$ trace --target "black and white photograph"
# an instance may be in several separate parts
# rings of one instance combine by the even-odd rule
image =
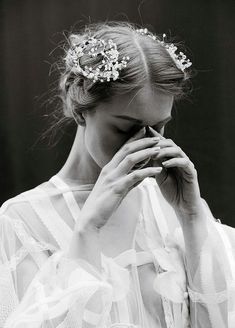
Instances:
[[[235,328],[235,100],[235,2],[231,0],[201,1],[143,0],[1,0],[0,4],[1,30],[1,48],[0,187],[0,328]]]

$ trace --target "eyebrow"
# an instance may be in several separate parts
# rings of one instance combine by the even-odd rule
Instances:
[[[129,116],[123,115],[114,115],[114,117],[121,118],[127,120],[133,121],[140,124],[144,123],[140,120]],[[165,119],[157,123],[156,125],[159,124],[166,123],[172,119],[172,116],[170,116]]]

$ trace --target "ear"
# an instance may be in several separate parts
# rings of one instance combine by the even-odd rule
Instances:
[[[76,117],[74,117],[75,120],[77,124],[82,126],[86,126],[86,122],[84,113],[78,113],[80,112],[76,113]]]

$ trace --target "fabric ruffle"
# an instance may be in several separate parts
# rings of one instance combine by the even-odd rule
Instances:
[[[114,259],[106,256],[102,253],[101,260],[102,260],[103,274],[104,279],[112,286],[112,300],[115,302],[119,301],[125,298],[130,288],[130,275],[129,271],[125,268],[122,267],[115,262]]]
[[[109,313],[112,302],[112,286],[104,280],[99,279],[94,275],[89,273],[84,267],[84,260],[78,260],[74,261],[66,259],[63,262],[63,252],[58,252],[52,256],[34,278],[20,304],[14,312],[10,315],[4,328],[39,328],[44,321],[52,320],[66,314],[70,307],[78,301],[79,307],[84,308],[93,295],[98,291],[102,294],[103,307],[106,317]],[[90,266],[86,262],[85,267]],[[62,266],[66,263],[66,267]],[[69,268],[69,262],[71,265]]]

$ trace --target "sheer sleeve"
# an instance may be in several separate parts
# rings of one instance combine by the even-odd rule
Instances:
[[[0,222],[0,327],[9,328],[72,328],[105,327],[112,302],[112,288],[103,274],[88,262],[82,259],[73,260],[66,257],[65,252],[34,233],[22,219],[19,208],[16,211],[15,206],[6,206],[1,209]]]
[[[189,266],[185,258],[185,263],[188,280],[188,289],[190,300],[190,309],[192,326],[197,328],[204,327],[206,322],[208,327],[215,328],[230,328],[235,327],[235,241],[235,229],[219,222],[213,216],[206,202],[202,198],[205,218],[205,223],[197,233],[203,235],[203,241],[201,244],[200,251],[197,255],[197,269],[193,270]]]
[[[185,237],[175,212],[162,195],[159,187],[154,179],[149,179],[142,186],[145,192],[145,198],[143,209],[143,219],[137,233],[137,242],[142,250],[148,250],[153,256],[156,273],[153,288],[157,294],[161,296],[165,319],[167,327],[216,328],[235,328],[235,229],[219,222],[212,214],[205,200],[202,199],[204,217],[203,224],[198,226],[194,233],[193,239],[190,244],[192,248],[189,253],[195,258],[196,267],[192,268],[187,260]]]
[[[184,262],[184,243],[182,231],[180,228],[179,222],[172,207],[166,201],[162,195],[155,179],[149,178],[142,183],[141,188],[143,192],[143,206],[142,217],[136,231],[136,244],[141,253],[145,252],[149,254],[149,259],[153,264],[155,273],[151,283],[152,287],[148,289],[152,299],[152,304],[157,307],[159,312],[158,319],[149,301],[149,296],[146,294],[146,304],[149,304],[150,311],[155,318],[161,323],[161,327],[174,328],[190,328],[189,304],[187,288],[187,280]],[[141,278],[143,285],[146,279],[145,276],[148,272],[144,272]]]

